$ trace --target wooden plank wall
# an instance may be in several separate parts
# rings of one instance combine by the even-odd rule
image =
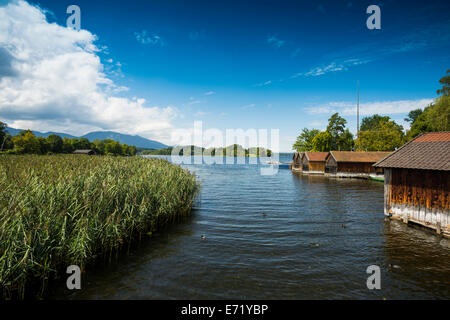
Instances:
[[[384,171],[384,180],[385,178],[384,185],[384,214],[387,216],[391,215],[390,214],[390,207],[391,203],[390,198],[390,189],[391,181],[392,169],[388,168],[387,167]]]
[[[390,176],[389,197],[387,205],[384,206],[394,218],[399,218],[407,223],[410,221],[416,223],[435,229],[440,234],[450,238],[450,172],[446,171],[417,170],[407,169],[398,169],[392,168]]]
[[[410,205],[418,207],[424,207],[428,209],[450,209],[450,201],[449,197],[450,183],[450,171],[444,171],[418,170],[404,169],[392,169],[390,202],[393,203]]]
[[[372,167],[373,163],[369,163],[347,162],[339,162],[338,165],[337,172],[356,173],[383,173],[383,169],[382,168],[378,168]]]
[[[309,171],[317,171],[324,172],[325,170],[325,162],[315,162],[311,161],[310,163],[309,161]]]

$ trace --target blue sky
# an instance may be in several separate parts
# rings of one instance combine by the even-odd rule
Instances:
[[[66,9],[71,3],[81,7],[81,27],[96,36],[95,45],[100,49],[96,53],[104,69],[105,75],[119,87],[128,88],[114,94],[129,99],[136,97],[146,99],[145,106],[172,107],[176,115],[170,118],[170,128],[192,128],[194,120],[203,120],[203,127],[223,129],[232,128],[280,129],[281,151],[288,151],[303,127],[324,129],[331,113],[339,112],[347,119],[349,128],[354,132],[356,127],[356,118],[353,111],[356,100],[356,81],[360,81],[361,113],[366,114],[386,114],[404,124],[403,119],[408,110],[424,106],[435,97],[439,85],[438,81],[450,67],[450,1],[229,1],[148,1],[136,0],[124,1],[38,0],[33,2],[46,12],[47,21],[64,26],[67,18]],[[366,26],[366,9],[371,3],[381,7],[381,30],[369,30]],[[133,131],[147,137],[167,141],[167,134]],[[26,121],[32,126],[35,119],[30,116]],[[89,130],[87,125],[76,130]],[[112,129],[99,124],[100,129]],[[41,120],[39,129],[46,125]],[[49,130],[56,129],[48,125]]]

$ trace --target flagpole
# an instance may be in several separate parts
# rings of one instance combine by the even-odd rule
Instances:
[[[359,127],[359,80],[357,80],[357,138],[359,138],[359,130],[360,132]]]

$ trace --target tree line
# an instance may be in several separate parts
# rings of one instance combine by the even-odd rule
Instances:
[[[418,109],[410,111],[405,121],[410,122],[410,129],[405,133],[404,127],[398,124],[388,116],[382,116],[377,114],[363,118],[359,132],[356,138],[349,131],[346,127],[347,121],[336,113],[329,118],[326,130],[322,131],[315,129],[304,128],[294,144],[293,149],[299,152],[312,151],[326,152],[331,150],[342,151],[393,151],[412,139],[423,133],[439,131],[450,131],[450,70],[447,70],[447,75],[439,80],[443,87],[437,91],[438,97],[428,106],[424,109]]]
[[[83,150],[90,149],[101,155],[118,155],[131,156],[136,155],[136,147],[120,143],[111,139],[97,140],[91,142],[86,138],[62,138],[58,135],[52,134],[46,138],[42,137],[36,137],[31,130],[24,130],[15,136],[11,136],[6,130],[6,124],[0,121],[0,150],[2,153],[15,154],[46,154],[71,153],[76,150]]]
[[[206,149],[191,145],[192,146],[177,147],[179,156],[183,156],[186,150],[186,156],[193,155],[229,156],[262,157],[271,157],[272,151],[268,149],[257,147],[253,147],[246,149],[238,144],[234,144],[224,148],[210,148]],[[148,150],[144,150],[139,154],[146,155],[172,155],[174,147],[169,147],[164,149],[154,150],[156,149]]]

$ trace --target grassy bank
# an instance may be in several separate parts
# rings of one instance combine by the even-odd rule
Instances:
[[[156,159],[71,155],[29,156],[0,155],[0,293],[4,299],[17,296],[21,298],[28,294],[30,285],[42,295],[48,282],[59,277],[66,277],[65,271],[68,266],[74,264],[84,268],[96,260],[109,259],[134,240],[155,230],[160,226],[174,221],[190,212],[198,187],[195,176],[184,170],[163,160]]]

